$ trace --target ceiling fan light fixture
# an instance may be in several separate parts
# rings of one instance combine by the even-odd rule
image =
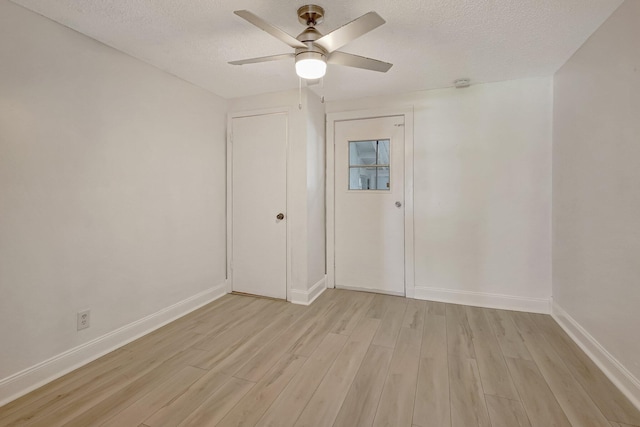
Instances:
[[[305,52],[297,54],[295,63],[296,73],[300,78],[307,79],[317,79],[321,78],[325,75],[327,66],[326,57],[322,54],[318,52]]]
[[[344,45],[384,24],[385,20],[375,12],[371,11],[323,36],[315,27],[324,20],[324,8],[311,4],[300,7],[297,12],[299,21],[307,27],[296,38],[291,35],[267,22],[259,16],[246,10],[235,10],[234,14],[245,20],[291,47],[296,51],[288,54],[273,55],[228,62],[233,65],[241,65],[295,58],[296,75],[307,80],[316,80],[322,78],[327,70],[327,63],[381,72],[386,72],[391,68],[392,64],[373,59],[338,51]]]

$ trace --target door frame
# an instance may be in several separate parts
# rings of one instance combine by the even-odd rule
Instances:
[[[286,253],[286,300],[291,302],[291,280],[292,276],[291,249],[291,228],[290,203],[291,185],[289,177],[293,176],[291,171],[292,165],[289,159],[293,158],[291,152],[293,144],[290,143],[291,128],[290,107],[278,107],[227,113],[226,148],[226,285],[228,294],[233,291],[233,267],[232,263],[233,245],[233,127],[233,119],[278,114],[285,114],[286,118],[286,148],[285,152],[286,170],[285,196],[286,200],[285,213]]]
[[[335,288],[335,123],[344,121],[368,119],[395,116],[404,116],[404,207],[404,245],[405,255],[404,262],[405,284],[405,296],[412,299],[415,294],[414,213],[413,185],[414,163],[414,139],[413,106],[404,108],[398,108],[363,110],[342,112],[327,113],[326,133],[326,233],[327,267],[327,288]]]

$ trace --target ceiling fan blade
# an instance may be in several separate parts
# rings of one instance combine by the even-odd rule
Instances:
[[[230,61],[229,64],[234,65],[240,65],[256,63],[274,61],[287,59],[296,57],[294,53],[290,53],[288,54],[284,54],[260,57],[242,60]]]
[[[281,41],[294,48],[307,48],[307,45],[299,41],[294,37],[288,34],[282,30],[270,24],[254,14],[246,10],[238,10],[233,13],[242,18],[275,37]]]
[[[314,42],[329,52],[333,52],[351,41],[384,24],[386,21],[375,12],[372,11],[323,36]]]
[[[346,53],[337,51],[335,51],[329,55],[327,62],[333,64],[353,67],[382,72],[387,72],[393,65],[393,64],[369,58]]]

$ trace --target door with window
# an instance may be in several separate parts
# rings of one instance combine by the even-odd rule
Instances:
[[[404,116],[394,116],[335,122],[334,183],[334,258],[335,285],[340,288],[365,290],[398,295],[405,295],[404,267],[405,263],[404,226]]]

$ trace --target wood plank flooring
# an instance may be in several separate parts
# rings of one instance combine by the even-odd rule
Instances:
[[[0,408],[0,426],[128,426],[151,427],[165,426],[378,427],[640,427],[640,413],[549,316],[462,306],[340,290],[328,290],[309,307],[248,296],[228,295],[43,387]]]

